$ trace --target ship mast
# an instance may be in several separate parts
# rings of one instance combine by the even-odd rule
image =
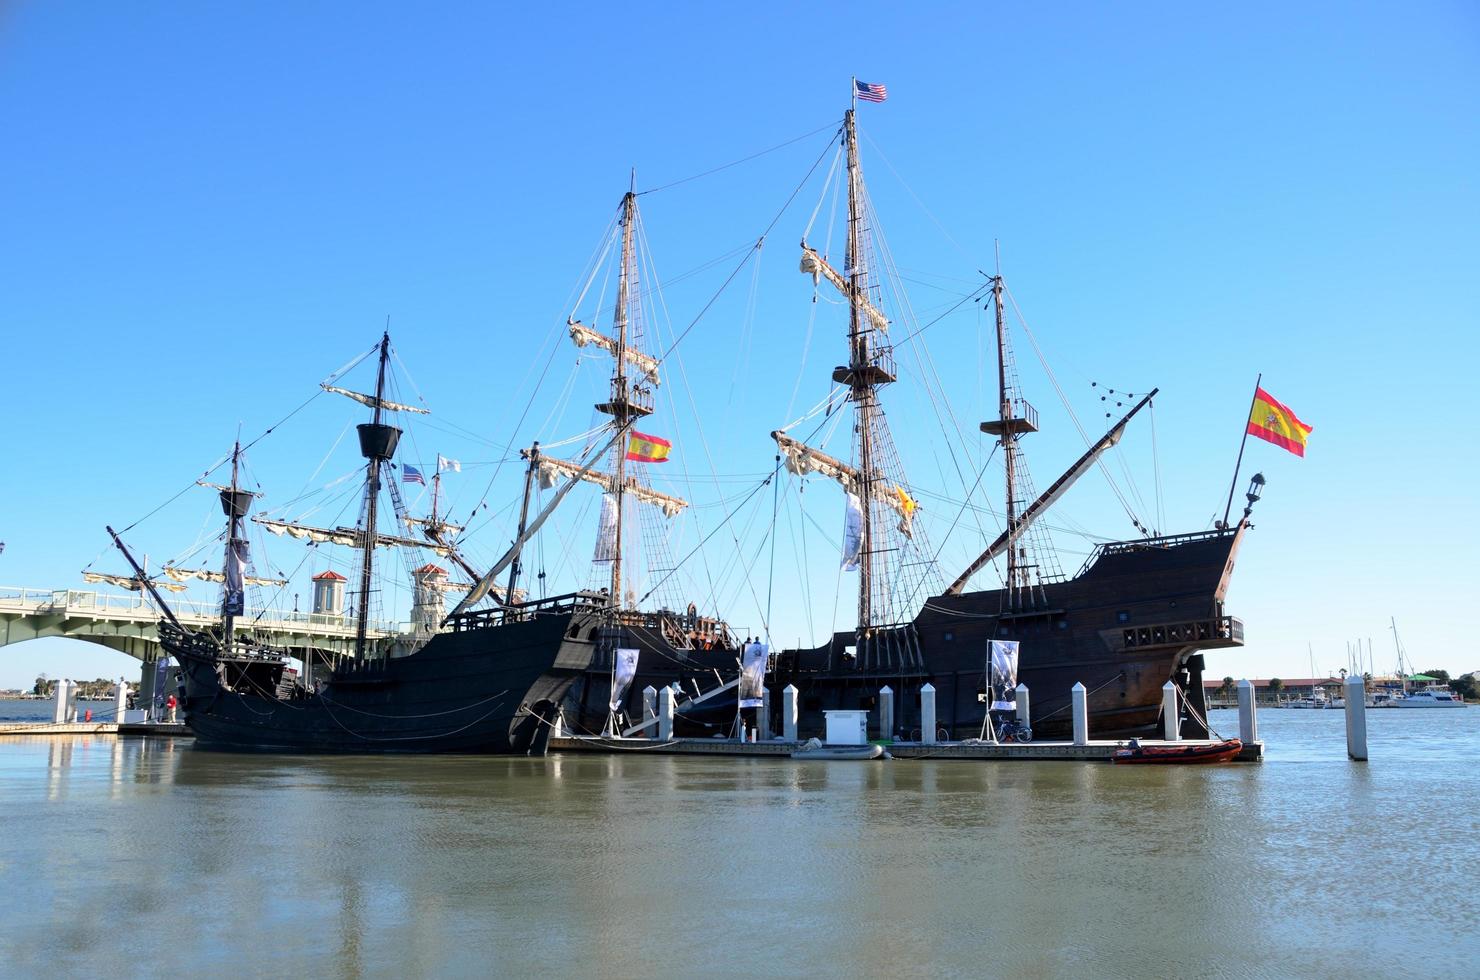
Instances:
[[[860,532],[858,623],[860,629],[866,629],[871,623],[871,598],[873,573],[872,510],[875,476],[873,461],[872,431],[875,406],[874,388],[869,371],[869,344],[861,323],[859,301],[867,287],[860,241],[859,166],[855,123],[856,97],[855,104],[845,113],[845,135],[848,182],[848,218],[846,252],[846,268],[849,284],[849,382],[858,430],[859,447],[858,464],[862,519]]]
[[[243,546],[242,521],[249,510],[252,494],[239,488],[239,474],[240,442],[236,441],[233,448],[230,486],[220,489],[220,501],[227,520],[227,539],[223,569],[224,590],[222,611],[223,617],[223,650],[229,651],[234,641],[235,618],[244,612],[245,556],[241,554]]]
[[[632,419],[649,413],[648,409],[633,402],[626,372],[630,300],[637,275],[635,264],[635,231],[636,191],[629,189],[622,202],[621,235],[621,260],[615,310],[616,336],[614,350],[615,371],[611,381],[610,401],[595,406],[599,411],[614,417],[619,432],[624,432]],[[616,443],[611,492],[615,507],[615,520],[611,570],[610,601],[614,608],[621,607],[623,564],[623,515],[626,484],[626,438]]]
[[[382,463],[393,457],[402,430],[382,423],[384,407],[385,385],[389,354],[389,337],[386,331],[379,346],[379,362],[371,423],[357,426],[363,456],[367,459],[365,523],[363,530],[363,550],[357,615],[355,656],[364,658],[367,640],[374,548],[377,536],[377,509]]]
[[[529,464],[527,469],[516,540],[516,548],[510,566],[510,573],[505,595],[505,603],[513,603],[519,574],[522,569],[522,542],[527,529],[528,509],[539,460],[539,442],[535,441],[528,452]]]
[[[1004,286],[999,257],[996,273],[990,280],[993,300],[997,349],[999,389],[998,418],[980,424],[981,431],[998,437],[1003,452],[1005,476],[1005,508],[1006,530],[1003,535],[1009,543],[1006,550],[1006,584],[1009,604],[1014,604],[1020,592],[1030,587],[1028,576],[1029,569],[1022,566],[1020,549],[1016,543],[1018,536],[1018,438],[1023,434],[1037,431],[1037,416],[1031,405],[1021,398],[1015,398],[1009,373],[1009,339],[1007,333],[1003,298]]]

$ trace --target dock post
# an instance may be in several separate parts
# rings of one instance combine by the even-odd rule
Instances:
[[[1020,683],[1016,686],[1015,693],[1016,717],[1019,724],[1026,728],[1031,728],[1030,696],[1028,687],[1024,683]]]
[[[771,692],[769,687],[763,687],[762,694],[762,705],[758,710],[756,727],[758,740],[771,740],[773,736],[771,717]]]
[[[67,708],[69,699],[70,679],[62,679],[55,682],[53,712],[53,722],[58,724],[66,722]]]
[[[1181,740],[1180,729],[1180,713],[1178,699],[1178,689],[1175,683],[1169,680],[1163,686],[1162,710],[1163,716],[1163,740],[1173,742]]]
[[[119,724],[123,723],[126,711],[127,703],[128,687],[125,679],[121,678],[116,689],[115,704],[115,723]]]
[[[921,713],[921,744],[936,744],[936,691],[933,685],[928,682],[922,686],[920,691]]]
[[[1239,737],[1245,746],[1253,744],[1257,739],[1257,722],[1254,685],[1247,679],[1242,679],[1237,686],[1237,694],[1239,717]]]
[[[647,723],[657,718],[657,690],[651,685],[647,685],[642,692],[642,722]],[[642,729],[639,734],[643,737],[653,737],[655,731],[650,727]]]
[[[658,739],[669,742],[673,737],[674,703],[674,693],[671,686],[665,686],[658,694]]]
[[[798,717],[797,702],[798,690],[792,685],[788,684],[782,691],[782,718],[783,740],[793,742],[798,741]]]
[[[1088,739],[1087,688],[1080,682],[1076,682],[1071,689],[1071,699],[1073,722],[1073,744],[1078,745],[1088,745]]]
[[[894,695],[891,687],[885,685],[880,689],[879,696],[880,713],[879,718],[879,735],[881,739],[892,739],[894,731]]]
[[[1365,715],[1365,684],[1362,675],[1353,674],[1345,678],[1343,685],[1347,734],[1347,746],[1349,758],[1355,761],[1364,761],[1368,760],[1367,737],[1367,729]]]

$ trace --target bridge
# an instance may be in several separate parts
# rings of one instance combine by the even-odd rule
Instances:
[[[53,590],[0,586],[0,646],[47,637],[62,637],[97,643],[143,661],[141,692],[152,693],[155,664],[161,653],[156,625],[162,616],[142,595],[125,595],[89,590]],[[316,663],[335,660],[354,651],[356,629],[353,617],[248,608],[239,621],[239,634],[249,634],[262,643],[285,649],[301,659],[312,651]],[[184,626],[203,629],[220,627],[219,604],[173,599],[169,606]],[[375,655],[389,652],[409,631],[393,623],[372,622],[367,633]]]

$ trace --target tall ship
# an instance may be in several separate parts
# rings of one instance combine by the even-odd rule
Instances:
[[[503,595],[497,609],[468,611],[466,600],[440,622],[423,620],[390,642],[371,642],[370,618],[376,586],[376,550],[384,548],[414,553],[428,550],[474,572],[447,536],[446,521],[412,519],[399,492],[393,464],[403,431],[395,417],[426,410],[387,398],[386,381],[392,350],[388,333],[376,345],[377,371],[373,394],[324,385],[370,408],[370,419],[356,427],[365,466],[360,518],[355,526],[324,527],[261,517],[252,519],[270,530],[321,545],[349,547],[358,553],[352,653],[324,662],[312,650],[296,651],[264,644],[241,621],[247,584],[285,584],[252,576],[246,526],[255,495],[240,485],[241,447],[232,449],[230,484],[215,485],[225,519],[223,567],[211,580],[222,582],[220,628],[190,629],[181,623],[159,592],[159,586],[110,527],[109,532],[133,570],[136,581],[153,596],[164,617],[158,628],[163,651],[177,662],[183,719],[203,747],[332,753],[445,753],[543,754],[553,725],[557,706],[591,664],[608,611],[601,596],[577,593],[518,603]],[[398,525],[423,528],[422,538],[384,532],[381,525],[382,494],[390,497]],[[516,554],[522,538],[476,586],[487,594],[492,579]],[[422,566],[419,586],[436,587],[442,568]],[[300,652],[304,669],[300,676],[293,667],[293,652]]]
[[[847,361],[831,373],[852,410],[850,455],[814,448],[791,427],[771,433],[787,470],[799,476],[817,474],[840,484],[846,505],[843,568],[857,574],[856,624],[816,645],[779,652],[771,682],[799,688],[802,731],[821,730],[823,710],[873,708],[884,685],[895,693],[897,731],[882,735],[919,738],[919,690],[928,683],[936,690],[938,734],[965,738],[981,731],[989,701],[988,641],[1018,641],[1020,679],[1031,692],[1033,731],[1052,737],[1069,733],[1071,687],[1085,686],[1094,737],[1145,734],[1159,723],[1164,683],[1174,681],[1185,696],[1184,732],[1206,737],[1203,651],[1241,646],[1244,627],[1224,607],[1236,556],[1264,482],[1256,475],[1241,519],[1192,534],[1158,534],[1099,544],[1076,575],[1062,575],[1040,522],[1057,500],[1113,446],[1156,391],[1142,398],[1041,494],[1028,476],[1022,440],[1039,429],[1037,410],[1022,395],[1007,331],[1001,268],[985,282],[983,298],[994,312],[996,401],[980,430],[991,438],[1005,470],[1001,530],[968,565],[946,580],[917,517],[917,492],[906,476],[882,407],[884,392],[897,378],[889,318],[876,270],[875,215],[865,196],[855,120],[856,100],[841,129],[848,208],[843,269],[802,239],[800,268],[820,289],[824,280],[847,307]],[[998,587],[976,585],[986,569],[997,569]]]
[[[533,525],[527,519],[535,495],[569,481],[598,490],[600,503],[586,595],[604,614],[593,657],[562,703],[559,721],[564,729],[583,736],[637,731],[642,721],[642,691],[673,686],[678,696],[680,730],[691,735],[730,731],[737,717],[734,698],[719,696],[732,688],[742,643],[710,596],[684,593],[669,541],[668,525],[690,508],[690,501],[655,488],[648,472],[664,467],[672,448],[656,406],[663,370],[645,302],[656,287],[641,280],[653,261],[640,249],[645,240],[636,190],[630,189],[621,200],[610,236],[598,250],[612,261],[595,263],[565,324],[572,345],[611,361],[611,375],[592,410],[598,422],[593,433],[620,433],[604,449],[592,450],[590,436],[585,437],[581,459],[566,458],[537,441],[519,451],[526,466],[518,529],[519,540],[526,540]],[[505,594],[512,595],[525,579],[522,549],[517,543],[507,569]],[[615,299],[609,305],[600,301],[600,283],[615,280]],[[588,313],[578,306],[595,296]],[[466,601],[476,600],[482,592],[475,588]]]

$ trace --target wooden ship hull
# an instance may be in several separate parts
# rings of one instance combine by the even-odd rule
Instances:
[[[217,656],[214,639],[191,636],[162,623],[163,648],[181,664],[184,719],[203,747],[232,749],[320,753],[469,753],[539,755],[545,752],[557,705],[591,663],[600,627],[600,611],[589,606],[556,600],[527,610],[523,619],[501,623],[486,613],[463,617],[409,656],[346,662],[312,690],[280,691],[285,660],[278,656]]]
[[[1148,734],[1160,724],[1163,685],[1170,679],[1178,684],[1197,716],[1204,716],[1201,651],[1242,646],[1243,623],[1225,613],[1223,604],[1245,523],[1235,529],[1102,545],[1080,574],[1063,582],[1044,584],[1035,604],[1010,609],[1005,589],[933,597],[908,627],[882,630],[862,641],[850,630],[818,648],[783,652],[778,659],[775,685],[798,687],[801,731],[821,731],[825,709],[876,709],[880,689],[887,684],[894,693],[897,731],[879,735],[919,738],[921,687],[928,682],[936,689],[936,725],[952,738],[978,736],[984,720],[988,640],[1020,640],[1019,679],[1030,691],[1033,730],[1037,739],[1066,737],[1071,733],[1070,690],[1076,682],[1086,687],[1091,737],[1104,738]],[[1198,719],[1189,717],[1183,727],[1188,737],[1207,737]]]

